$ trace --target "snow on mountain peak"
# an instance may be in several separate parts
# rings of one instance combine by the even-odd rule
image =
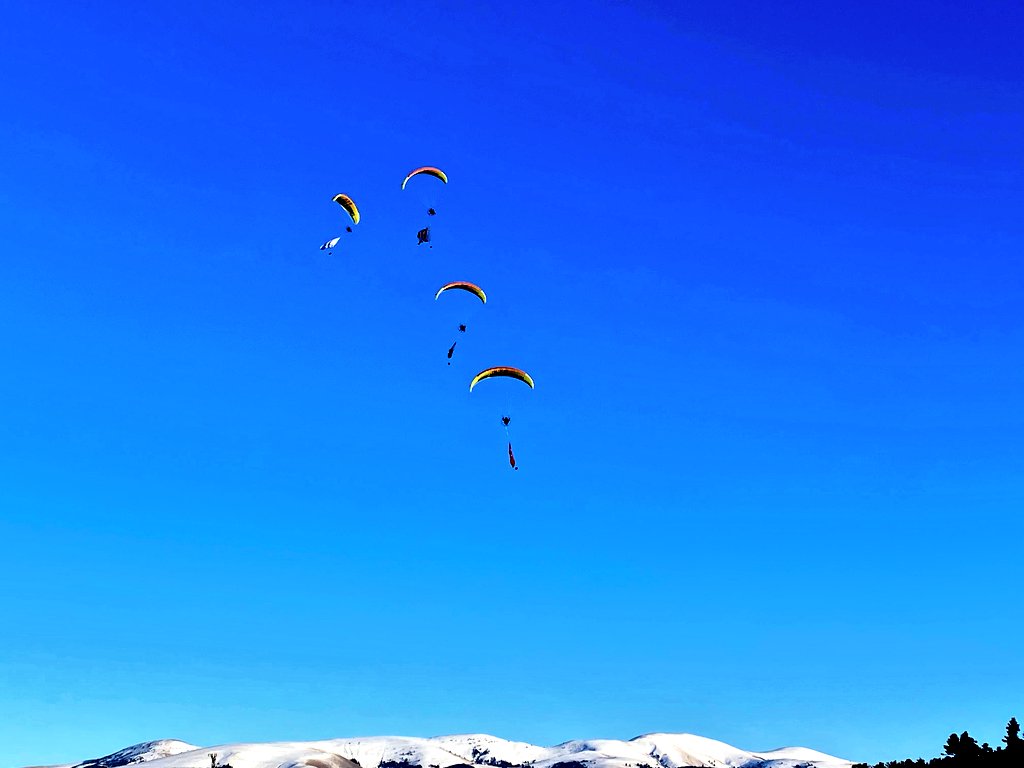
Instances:
[[[682,768],[686,766],[711,766],[729,768],[738,768],[749,765],[752,761],[752,754],[717,740],[686,733],[675,734],[655,733],[634,738],[628,743],[647,746],[650,756],[665,768]]]
[[[456,768],[636,768],[851,768],[851,762],[803,747],[790,747],[762,752],[746,751],[716,740],[685,733],[651,733],[626,741],[607,739],[572,740],[550,747],[510,741],[486,734],[464,734],[428,738],[391,736],[335,739],[322,741],[233,744],[199,748],[176,740],[149,742],[129,747],[102,758],[84,761],[73,768],[117,768],[145,762],[147,768],[208,768],[212,753],[221,768]]]

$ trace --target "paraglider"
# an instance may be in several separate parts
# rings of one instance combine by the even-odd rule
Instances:
[[[402,188],[404,191],[410,180],[417,176],[423,175],[435,178],[446,184],[448,180],[446,174],[439,168],[432,166],[422,166],[409,172],[402,182]],[[430,205],[427,209],[427,215],[432,218],[438,214],[435,208],[436,193],[432,191],[426,193],[426,198],[422,201],[424,205]],[[425,242],[429,242],[430,236],[429,229],[425,228],[418,233],[418,244]],[[431,187],[430,183],[426,187]],[[436,186],[431,189],[437,189]]]
[[[466,281],[455,281],[444,284],[435,294],[435,301],[439,299],[445,293],[451,291],[462,291],[471,295],[479,299],[481,304],[486,304],[487,300],[486,294],[481,287],[473,283]],[[467,329],[467,325],[461,322],[458,326],[459,332],[465,333]],[[448,356],[451,359],[455,344],[453,343]],[[460,312],[468,311],[466,307],[459,305]],[[480,307],[473,302],[472,302],[474,306]]]
[[[339,193],[332,198],[333,202],[337,203],[348,213],[352,220],[353,224],[358,224],[360,220],[360,213],[354,201],[347,195]]]
[[[442,170],[436,167],[428,166],[424,166],[415,169],[406,176],[402,183],[402,189],[404,190],[409,180],[418,175],[423,174],[435,177],[445,183],[448,181],[447,176]]]
[[[504,377],[515,379],[526,384],[532,389],[534,388],[534,381],[528,373],[518,368],[507,366],[499,366],[486,369],[477,374],[470,383],[470,392],[480,382],[486,379]],[[509,433],[510,416],[504,415],[501,419],[508,441],[509,462],[513,469],[518,469],[512,449]]]
[[[422,229],[418,231],[417,236],[418,240],[417,245],[430,242],[430,232],[429,227]]]
[[[350,217],[353,224],[358,224],[360,220],[360,213],[354,201],[347,195],[339,193],[332,198],[332,201],[338,203],[342,208]],[[337,236],[327,241],[320,246],[320,250],[324,250],[328,251],[328,255],[332,255],[333,248],[337,246],[341,238]],[[345,226],[345,233],[353,233],[352,226]]]

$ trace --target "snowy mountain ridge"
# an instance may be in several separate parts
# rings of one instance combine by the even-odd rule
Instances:
[[[850,768],[852,762],[803,747],[788,747],[765,751],[746,751],[716,740],[685,733],[653,733],[626,741],[607,739],[573,740],[549,747],[507,740],[481,733],[433,737],[371,737],[302,742],[245,743],[200,747],[175,740],[152,741],[128,747],[106,756],[58,768],[119,768],[145,763],[145,768],[209,768],[214,754],[218,768],[400,768],[658,768]]]

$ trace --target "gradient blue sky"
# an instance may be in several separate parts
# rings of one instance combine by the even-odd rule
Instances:
[[[194,743],[484,731],[538,743],[683,730],[757,749],[798,743],[864,761],[934,754],[954,727],[995,743],[1009,715],[1024,716],[1020,555],[1024,504],[1024,14],[1019,3],[505,3],[119,4],[14,4],[0,25],[0,357],[0,763],[5,766],[84,759],[144,740],[174,736]],[[492,299],[447,368],[452,318],[432,292],[450,278],[480,281]],[[467,394],[465,384],[479,366],[508,363],[529,368],[538,385],[526,398],[499,384]],[[342,225],[330,196],[344,190],[359,201],[365,220],[331,258],[316,249]],[[398,190],[404,172],[426,162],[448,170],[448,188]],[[500,424],[504,391],[517,396],[513,434],[522,471],[509,471]],[[426,194],[437,199],[436,248],[415,247]]]

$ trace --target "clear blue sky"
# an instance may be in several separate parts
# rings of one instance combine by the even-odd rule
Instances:
[[[863,761],[935,754],[954,727],[995,743],[1009,715],[1024,716],[1020,555],[1024,504],[1024,16],[1019,3],[505,3],[123,4],[12,5],[0,26],[0,695],[0,765],[68,761],[165,736],[195,743],[482,731],[535,742],[685,730],[755,749],[798,743]],[[488,364],[517,364],[533,372],[538,388],[517,400],[513,436],[522,471],[510,472],[499,418],[508,386],[465,391],[469,375]],[[491,298],[448,368],[452,317],[432,293],[453,278],[479,281]],[[361,204],[365,220],[330,258],[316,249],[343,224],[331,196],[344,190]],[[448,170],[448,187],[398,190],[404,172],[425,163]],[[428,197],[438,200],[435,249],[414,245]]]

